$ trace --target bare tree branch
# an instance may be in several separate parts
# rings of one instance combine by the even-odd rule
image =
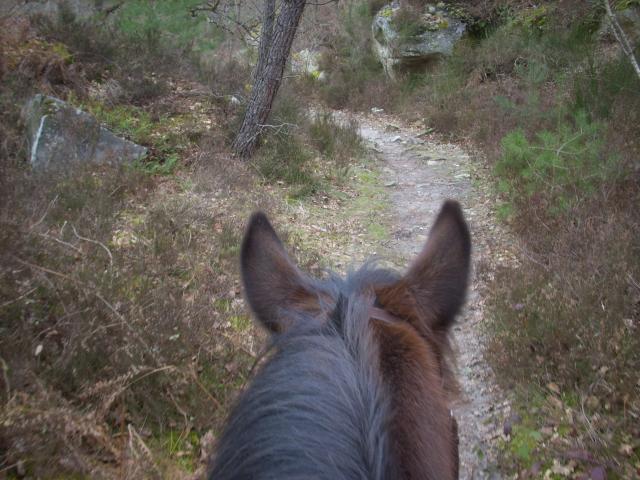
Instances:
[[[222,4],[222,0],[217,0],[213,1],[208,1],[203,4],[194,7],[189,10],[192,17],[196,17],[199,13],[207,13],[209,22],[214,24],[232,35],[242,37],[246,35],[257,41],[256,27],[261,23],[257,20],[245,21],[241,20],[238,13],[228,13],[230,9],[228,2]]]
[[[102,242],[85,237],[82,236],[77,233],[76,229],[72,224],[71,226],[72,228],[75,236],[79,239],[99,246],[103,248],[109,256],[110,264],[113,265],[113,258],[112,254],[108,248]]]
[[[192,17],[196,17],[199,12],[216,13],[219,5],[220,5],[221,0],[216,0],[216,3],[208,2],[204,5],[197,6],[190,9],[190,13]]]
[[[609,21],[613,32],[624,53],[628,58],[634,69],[639,79],[640,79],[640,66],[635,56],[633,48],[627,36],[619,23],[615,14],[613,12],[609,0],[603,0]]]

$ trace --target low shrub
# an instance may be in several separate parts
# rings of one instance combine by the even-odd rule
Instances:
[[[168,81],[162,74],[180,73],[183,77],[196,74],[192,64],[203,50],[211,49],[221,41],[220,32],[210,27],[203,17],[189,15],[190,9],[196,5],[192,0],[183,0],[169,4],[150,4],[138,1],[127,2],[114,11],[112,21],[105,23],[104,18],[94,17],[79,19],[63,2],[58,17],[41,16],[34,19],[38,31],[48,42],[59,42],[68,48],[72,61],[80,64],[87,79],[99,85],[107,78],[118,85],[118,94],[108,99],[115,103],[145,105],[169,91]]]
[[[526,427],[539,432],[552,427],[556,436],[537,443],[524,460],[504,459],[504,465],[524,471],[536,460],[548,466],[558,453],[573,448],[586,452],[585,457],[606,466],[607,474],[617,478],[634,478],[639,454],[629,447],[640,435],[636,419],[640,412],[637,390],[639,369],[640,327],[640,249],[636,240],[640,231],[640,217],[633,207],[639,200],[637,185],[626,179],[613,196],[610,185],[559,218],[545,219],[545,211],[533,201],[529,207],[516,210],[522,218],[520,226],[525,240],[519,266],[501,269],[493,282],[487,317],[488,356],[504,388],[516,394],[515,408],[528,418]],[[532,415],[531,395],[542,396],[543,400]],[[592,463],[579,461],[576,471],[590,470]],[[513,444],[505,444],[505,452],[518,456]]]
[[[529,203],[534,195],[551,212],[568,209],[577,202],[582,202],[614,174],[615,159],[604,155],[602,138],[603,126],[589,121],[584,112],[577,112],[572,124],[562,123],[553,131],[541,131],[536,134],[534,141],[529,141],[523,130],[514,131],[505,136],[502,141],[502,154],[495,166],[495,173],[499,179],[500,190],[512,201]]]
[[[349,164],[351,159],[364,153],[363,143],[358,131],[358,124],[352,121],[342,124],[338,123],[330,112],[323,112],[315,115],[308,128],[311,142],[326,159],[331,160],[340,165],[345,165]]]
[[[343,25],[334,38],[327,42],[331,47],[321,58],[320,70],[327,72],[327,80],[318,86],[319,98],[331,108],[341,109],[347,107],[355,109],[366,109],[372,106],[386,106],[390,104],[389,91],[381,64],[376,57],[372,49],[370,29],[373,16],[376,12],[375,5],[364,2],[354,4],[350,3],[344,6]],[[377,91],[379,95],[373,95]],[[384,95],[379,94],[386,91]]]
[[[295,86],[284,85],[276,101],[271,116],[271,125],[265,133],[261,147],[252,162],[260,174],[268,181],[283,182],[293,187],[292,197],[298,198],[314,194],[323,188],[323,179],[330,174],[329,170],[333,169],[333,173],[348,170],[349,166],[364,154],[363,144],[356,123],[349,121],[342,123],[336,119],[331,112],[320,112],[310,116],[305,110],[296,93]]]
[[[235,254],[228,253],[239,241],[240,226],[218,227],[208,213],[195,209],[179,199],[157,205],[147,197],[152,179],[132,167],[78,169],[72,176],[13,175],[14,187],[0,211],[0,331],[0,349],[6,384],[0,434],[6,465],[24,462],[25,470],[34,475],[70,474],[101,475],[127,455],[131,446],[117,440],[117,433],[129,435],[162,436],[170,428],[198,436],[217,425],[253,359],[225,339],[223,320],[241,315],[243,309],[235,303],[232,283]],[[234,306],[217,313],[212,299],[226,299]],[[221,240],[212,242],[211,232],[219,228]],[[41,429],[47,429],[47,442],[42,442]],[[130,209],[133,204],[147,207]]]
[[[280,181],[295,187],[291,195],[295,198],[300,198],[316,192],[319,187],[320,183],[311,166],[312,154],[296,133],[271,135],[263,140],[262,146],[253,162],[260,174],[270,181]]]

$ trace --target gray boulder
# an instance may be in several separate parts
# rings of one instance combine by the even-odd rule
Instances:
[[[399,31],[399,27],[394,20],[400,9],[399,3],[395,2],[382,8],[376,15],[372,24],[373,44],[375,52],[389,77],[395,80],[397,71],[422,70],[432,62],[444,56],[451,55],[454,45],[460,40],[466,29],[466,25],[459,17],[461,16],[455,7],[448,7],[442,3],[426,5],[424,11],[416,18],[413,26],[417,31],[409,36]]]
[[[90,114],[74,107],[59,99],[37,94],[26,104],[24,111],[24,117],[26,122],[29,147],[29,159],[32,166],[38,169],[63,167],[77,162],[112,163],[128,162],[142,158],[148,153],[146,148],[115,135],[104,127]]]

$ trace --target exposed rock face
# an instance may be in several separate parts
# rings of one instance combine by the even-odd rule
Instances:
[[[37,94],[26,105],[24,115],[26,121],[29,146],[29,159],[32,166],[39,169],[64,167],[78,162],[113,163],[132,161],[144,157],[147,152],[146,148],[115,135],[104,127],[90,114],[71,106],[58,98]]]
[[[418,69],[422,69],[431,62],[441,57],[450,55],[456,42],[461,38],[466,29],[466,25],[458,17],[453,9],[441,3],[434,5],[430,4],[426,5],[424,12],[418,15],[413,26],[415,30],[409,35],[400,31],[403,26],[394,21],[400,9],[399,3],[395,2],[382,8],[375,17],[372,25],[373,41],[375,51],[387,74],[391,78],[395,78],[397,72]]]

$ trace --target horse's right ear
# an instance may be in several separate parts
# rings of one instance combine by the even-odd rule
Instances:
[[[313,310],[317,308],[318,300],[310,281],[291,261],[275,231],[264,213],[258,212],[253,214],[250,220],[242,243],[241,254],[241,269],[246,298],[257,319],[272,332],[281,332],[287,329],[295,316],[290,314],[298,310]]]
[[[435,331],[447,332],[464,302],[469,277],[471,244],[469,231],[459,204],[453,201],[446,201],[443,206],[430,232],[427,242],[422,251],[409,267],[408,271],[402,279],[394,284],[378,289],[377,294],[379,302],[394,314],[406,318],[427,338]]]
[[[464,303],[469,278],[471,245],[469,230],[460,206],[456,201],[445,201],[430,232],[426,245],[410,267],[405,277],[405,281],[412,293],[418,307],[429,321],[429,328],[447,330]]]

